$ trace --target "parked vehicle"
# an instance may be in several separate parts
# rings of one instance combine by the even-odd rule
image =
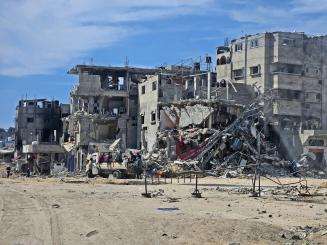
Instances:
[[[110,160],[108,160],[104,162],[98,160],[102,158],[100,158],[98,153],[94,153],[90,155],[89,155],[87,159],[86,170],[86,175],[91,178],[96,177],[94,176],[99,176],[107,178],[111,174],[116,178],[123,178],[127,176],[128,174],[127,168],[124,162],[108,161]]]

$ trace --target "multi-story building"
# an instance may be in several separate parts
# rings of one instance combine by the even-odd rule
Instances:
[[[316,36],[312,37],[303,33],[295,32],[269,32],[252,35],[248,35],[232,40],[228,46],[222,46],[217,48],[217,80],[227,80],[235,84],[251,85],[256,83],[260,87],[262,91],[273,90],[275,95],[275,99],[267,112],[271,124],[276,126],[280,130],[286,130],[290,131],[303,132],[303,130],[314,130],[327,129],[327,36]],[[295,144],[294,135],[288,135],[286,131],[282,132]]]
[[[71,115],[64,119],[64,142],[73,142],[76,151],[75,154],[76,170],[83,169],[87,154],[96,148],[101,147],[108,148],[110,144],[117,139],[121,139],[121,149],[132,148],[137,148],[138,100],[138,90],[137,83],[147,75],[155,74],[156,69],[137,68],[129,67],[114,67],[96,66],[78,65],[69,71],[69,74],[78,75],[79,80],[77,86],[70,92],[71,100]]]
[[[275,90],[277,96],[272,109],[273,118],[282,125],[286,125],[290,118],[304,129],[314,129],[327,128],[327,116],[324,105],[327,103],[327,91],[325,85],[327,82],[327,75],[326,71],[327,65],[327,36],[309,37],[303,33],[277,32],[252,35],[248,35],[231,41],[229,47],[217,47],[217,64],[216,68],[218,76],[218,80],[225,79],[232,81],[233,83],[252,84],[256,83],[265,91],[271,89]]]
[[[61,118],[69,114],[69,105],[65,104],[59,104],[59,101],[49,101],[45,99],[34,99],[30,100],[24,99],[26,100],[20,100],[18,105],[16,108],[15,131],[15,139],[16,149],[18,152],[22,152],[23,145],[30,145],[33,141],[42,142],[49,142],[58,143],[59,137],[61,137],[62,131],[62,125]]]
[[[139,99],[139,116],[138,141],[138,147],[148,151],[152,151],[157,140],[156,137],[158,131],[160,127],[160,115],[161,117],[160,108],[160,104],[175,102],[184,99],[207,99],[208,95],[208,72],[204,72],[200,70],[199,64],[195,62],[194,67],[184,66],[168,66],[163,68],[155,74],[147,76],[140,82],[138,87]],[[214,74],[209,72],[209,76]]]

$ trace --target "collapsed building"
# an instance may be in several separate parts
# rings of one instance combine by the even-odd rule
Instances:
[[[7,129],[1,128],[0,129],[0,141],[4,142],[4,141],[8,140],[8,138],[12,139],[14,138],[14,134],[15,130],[13,127],[11,127]]]
[[[127,148],[137,148],[138,107],[138,83],[147,75],[155,74],[156,69],[152,69],[128,67],[113,67],[78,65],[69,71],[69,74],[78,75],[78,85],[70,92],[71,100],[71,115],[63,119],[64,132],[62,142],[67,149],[71,152],[73,164],[76,170],[82,170],[85,166],[85,160],[88,154],[100,149],[104,152],[109,149],[110,144],[119,138],[122,152]]]
[[[0,161],[5,162],[10,162],[14,157],[14,148],[15,144],[14,139],[14,135],[15,129],[12,127],[11,127],[6,130],[7,129],[0,128]]]
[[[201,144],[215,132],[218,130],[222,130],[232,123],[239,116],[244,106],[232,102],[213,100],[182,100],[177,102],[165,103],[159,103],[160,117],[160,131],[156,140],[156,146],[158,149],[165,148],[167,157],[173,160],[175,159],[186,160],[194,158],[201,150]]]
[[[309,37],[302,33],[277,32],[252,35],[233,40],[228,46],[217,47],[217,54],[216,79],[211,80],[212,73],[203,74],[199,73],[193,76],[207,81],[199,86],[203,85],[203,95],[194,93],[187,93],[189,83],[184,75],[181,82],[173,82],[172,89],[160,84],[166,93],[174,95],[161,98],[160,90],[156,91],[155,83],[162,83],[162,76],[148,78],[139,85],[140,97],[141,139],[146,143],[141,145],[151,153],[150,162],[155,161],[160,165],[155,168],[160,168],[168,162],[175,160],[182,160],[184,167],[188,160],[194,160],[196,166],[216,163],[219,167],[233,162],[238,164],[247,162],[255,165],[259,162],[269,163],[273,166],[284,166],[287,171],[295,170],[295,162],[309,160],[309,168],[326,170],[326,113],[325,109],[327,96],[325,86],[327,79],[325,71],[326,50],[322,47],[326,46],[327,37]],[[255,117],[244,117],[242,113],[230,113],[231,104],[244,106],[245,110],[266,93],[269,98],[262,99],[254,110]],[[223,118],[227,116],[231,118],[223,127],[217,127],[213,118]],[[246,149],[242,154],[229,147],[234,141],[238,141],[239,148]],[[217,155],[227,149],[228,154],[223,157]],[[263,154],[258,154],[256,144],[260,145]],[[259,133],[261,140],[259,144],[256,137]],[[149,105],[145,102],[149,99],[151,101]],[[221,108],[216,110],[219,103]],[[209,141],[215,142],[210,146]],[[142,94],[146,89],[148,93]],[[203,150],[207,155],[202,155]]]

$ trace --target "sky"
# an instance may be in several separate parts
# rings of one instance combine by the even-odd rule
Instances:
[[[130,66],[153,67],[165,64],[175,64],[184,59],[194,58],[208,54],[214,56],[216,47],[223,44],[225,39],[232,39],[242,35],[270,31],[303,31],[310,35],[327,35],[327,0],[185,0],[47,0],[0,0],[0,128],[14,126],[15,107],[21,98],[39,98],[56,99],[63,103],[69,103],[69,92],[78,78],[67,74],[68,70],[77,64],[114,65],[124,65],[127,56]]]

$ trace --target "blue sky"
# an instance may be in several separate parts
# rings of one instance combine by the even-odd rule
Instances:
[[[14,125],[15,107],[19,99],[23,97],[57,99],[63,102],[69,102],[69,92],[77,78],[66,74],[67,70],[76,64],[89,64],[92,58],[95,65],[123,65],[127,55],[131,66],[141,66],[152,67],[167,63],[174,64],[185,58],[202,56],[208,53],[214,55],[216,46],[223,44],[225,38],[234,38],[244,34],[281,30],[286,31],[303,31],[309,34],[326,34],[327,13],[327,0],[248,0],[136,0],[122,0],[0,0],[0,127],[8,127]]]

